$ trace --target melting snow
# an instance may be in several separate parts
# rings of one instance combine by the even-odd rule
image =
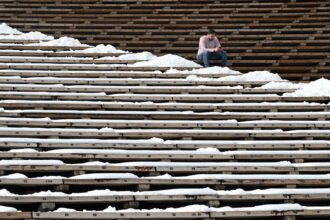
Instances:
[[[0,24],[0,34],[22,34],[22,32],[21,32],[16,29],[9,26],[5,23],[1,23],[3,24]]]
[[[62,37],[58,39],[45,42],[33,43],[27,45],[40,46],[89,46],[86,44],[81,44],[79,40],[69,37]]]
[[[135,67],[200,67],[202,66],[194,62],[181,57],[176,55],[168,54],[163,56],[157,57],[149,61],[145,61],[139,62],[133,64],[129,64],[128,66]]]

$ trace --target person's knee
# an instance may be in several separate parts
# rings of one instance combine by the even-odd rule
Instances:
[[[208,53],[210,52],[206,51],[201,54],[203,58],[204,57],[206,57],[210,54]]]
[[[208,57],[208,51],[204,51],[206,52],[203,52],[197,55],[197,60],[202,60],[206,57]]]

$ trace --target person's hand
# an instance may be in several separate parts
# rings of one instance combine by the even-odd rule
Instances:
[[[216,48],[214,48],[214,52],[220,52],[222,49],[218,47]]]

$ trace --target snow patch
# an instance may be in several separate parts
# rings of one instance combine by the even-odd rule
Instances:
[[[3,175],[5,176],[0,176],[0,179],[16,179],[29,178],[25,175],[20,173],[12,173],[14,174]]]
[[[197,69],[189,70],[184,70],[170,69],[165,72],[167,74],[181,74],[179,73],[188,74],[242,74],[241,72],[229,69],[228,67],[224,67],[214,66],[215,67],[210,67]]]
[[[76,50],[72,52],[83,53],[128,53],[128,51],[124,51],[119,49],[117,49],[113,46],[109,44],[108,45],[100,44],[96,46],[95,47],[89,48],[82,50]]]
[[[283,94],[283,96],[292,97],[310,97],[312,96],[319,97],[323,96],[330,97],[330,80],[323,78],[322,78],[315,81],[309,83],[302,86],[297,90],[296,91],[291,93],[287,93]]]
[[[72,179],[125,179],[127,178],[134,179],[139,177],[135,175],[130,173],[91,173],[87,174],[83,174],[71,177],[69,178]]]
[[[156,58],[156,56],[149,52],[141,52],[139,53],[132,53],[121,55],[117,57],[109,56],[103,57],[97,60],[151,60]]]
[[[90,46],[86,44],[81,44],[79,40],[69,37],[62,37],[58,39],[45,42],[33,43],[27,45],[38,46]]]
[[[0,165],[62,165],[65,164],[61,161],[59,160],[0,160]]]
[[[76,210],[75,209],[65,208],[59,208],[53,211],[54,212],[76,212]]]
[[[35,32],[31,32],[17,35],[17,34],[4,35],[0,35],[0,39],[20,40],[54,40],[54,38],[53,36],[49,36],[44,34],[40,32],[34,31]],[[1,27],[0,29],[1,31]]]
[[[299,89],[304,87],[305,85],[304,83],[300,83],[284,82],[270,82],[258,88],[267,89]]]
[[[147,61],[137,62],[133,64],[129,64],[128,66],[135,67],[200,67],[202,66],[194,62],[181,57],[176,55],[170,54],[168,54],[163,56],[157,57],[149,61]]]
[[[99,129],[99,132],[114,132],[116,131],[112,128],[106,127]]]
[[[240,82],[245,81],[258,81],[262,82],[267,81],[271,82],[272,81],[285,81],[277,74],[271,73],[267,71],[253,71],[255,72],[250,72],[245,74],[234,76],[228,76],[217,78],[211,78],[199,77],[195,75],[191,75],[185,78],[189,81],[236,81]]]
[[[175,212],[173,213],[180,212],[226,212],[249,211],[300,211],[305,210],[309,208],[296,203],[291,204],[272,204],[262,205],[251,207],[245,207],[233,208],[229,206],[221,207],[219,208],[209,207],[205,205],[201,205],[195,204],[182,207],[174,208],[171,207],[163,209],[156,208],[150,209],[135,209],[133,208],[118,210],[114,207],[110,206],[105,209],[101,211],[89,210],[83,210],[83,212],[109,212],[128,213],[133,212],[131,213],[144,212],[148,213],[163,212]],[[63,210],[64,212],[69,209],[69,212],[75,211],[77,210],[72,209],[60,208],[54,211]]]
[[[0,205],[0,212],[17,212],[19,211],[15,208],[6,206]]]
[[[11,149],[7,152],[18,153],[23,153],[30,152],[34,153],[35,152],[39,152],[37,150],[30,148],[23,148],[21,149]]]
[[[22,32],[21,32],[16,29],[9,26],[5,23],[1,23],[3,24],[0,24],[0,34],[22,34]]]

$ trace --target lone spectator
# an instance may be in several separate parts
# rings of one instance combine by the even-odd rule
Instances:
[[[203,63],[205,67],[209,67],[210,66],[209,61],[212,60],[221,60],[221,65],[222,67],[226,67],[228,65],[226,51],[223,50],[219,41],[216,36],[216,34],[214,30],[210,29],[207,34],[207,35],[201,37],[199,41],[199,47],[197,55],[197,59],[198,61]]]

